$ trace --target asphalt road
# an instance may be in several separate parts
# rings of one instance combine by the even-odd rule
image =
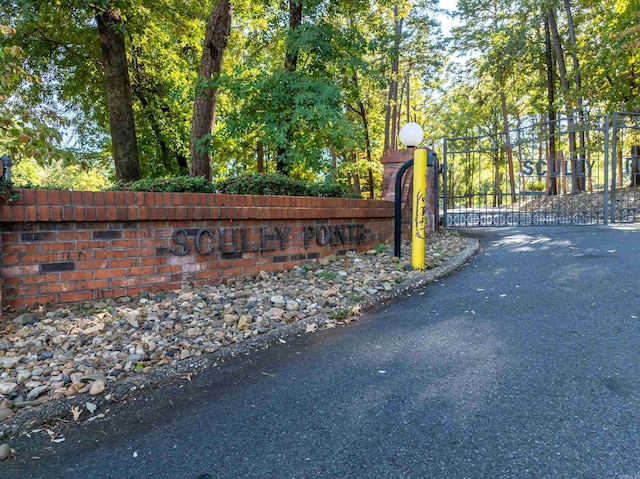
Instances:
[[[232,361],[110,409],[105,418],[85,425],[62,426],[65,442],[54,444],[44,432],[10,440],[18,457],[0,464],[0,477],[5,478],[457,478],[597,478],[640,479],[640,228],[560,227],[549,228],[469,230],[464,233],[481,238],[482,250],[472,263],[452,275],[370,313],[351,325],[304,335]]]

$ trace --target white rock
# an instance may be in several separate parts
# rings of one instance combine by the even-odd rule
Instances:
[[[126,313],[125,319],[127,323],[136,328],[140,327],[139,326],[137,319],[137,318],[140,314],[141,313],[137,310],[133,310]]]
[[[281,295],[275,295],[270,298],[270,300],[271,304],[276,305],[284,305],[285,303],[284,297]]]
[[[7,395],[8,395],[16,391],[18,387],[18,383],[4,381],[0,381],[0,394]]]
[[[0,461],[3,461],[8,459],[11,455],[11,449],[9,445],[10,444],[3,444],[1,445],[0,446]]]
[[[284,315],[285,311],[279,308],[272,308],[266,313],[268,318],[272,319],[276,319],[281,317]]]
[[[0,422],[4,421],[4,420],[9,418],[10,417],[14,415],[13,410],[8,408],[3,408],[5,409],[0,409]]]
[[[42,385],[35,388],[30,391],[27,395],[27,399],[28,401],[32,401],[39,397],[40,395],[49,390],[50,390],[50,386],[46,385]]]
[[[88,393],[92,396],[94,396],[100,394],[105,391],[105,384],[104,380],[100,379],[98,379],[92,383]]]
[[[20,359],[21,358],[11,357],[0,357],[0,369],[3,369],[12,368],[17,364],[19,363]]]

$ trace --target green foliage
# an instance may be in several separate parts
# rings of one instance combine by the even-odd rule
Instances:
[[[169,179],[149,181],[139,188],[149,191],[227,191],[236,193],[341,196],[359,180],[364,192],[368,189],[369,170],[373,173],[376,193],[380,192],[382,169],[379,161],[384,143],[385,115],[391,80],[399,81],[396,122],[417,121],[425,127],[426,145],[444,137],[499,133],[503,128],[499,92],[505,93],[510,127],[546,112],[543,19],[549,8],[555,8],[567,59],[573,52],[567,37],[567,21],[562,2],[533,2],[498,0],[458,0],[458,26],[451,40],[441,36],[433,16],[434,0],[303,1],[303,24],[293,32],[289,27],[288,2],[238,0],[234,5],[234,22],[219,84],[215,130],[199,145],[212,153],[216,178],[233,177],[213,186],[178,179],[188,171],[189,132],[205,23],[212,3],[193,0],[66,1],[25,0],[1,3],[0,14],[8,27],[0,27],[0,153],[8,152],[20,166],[16,181],[41,187],[98,188],[111,173],[104,160],[111,161],[101,55],[94,17],[100,9],[118,7],[122,13],[141,166],[145,177]],[[623,0],[612,2],[572,2],[577,34],[576,47],[581,66],[582,92],[558,93],[556,101],[559,112],[581,93],[591,112],[637,109],[640,94],[638,76],[640,29],[636,23],[640,10],[637,1]],[[266,175],[247,180],[245,173],[258,172],[257,158],[264,153],[264,171],[273,172],[279,159],[288,175],[306,182],[306,186]],[[394,6],[404,25],[396,48],[394,26]],[[294,51],[300,55],[295,69],[285,68],[285,55]],[[397,52],[400,64],[397,76],[391,75],[391,60]],[[60,146],[72,138],[81,146],[72,151]],[[450,171],[449,179],[456,184],[463,171]],[[573,66],[568,61],[568,77],[573,78]],[[466,185],[457,184],[458,193],[464,194]],[[316,183],[330,177],[335,184]]]
[[[531,181],[527,186],[527,190],[530,191],[534,191],[538,192],[545,191],[546,189],[546,185],[544,181]]]
[[[12,182],[7,182],[4,178],[0,178],[0,197],[10,202],[20,198],[20,194],[14,191]]]
[[[55,190],[99,191],[105,189],[110,184],[108,167],[105,171],[98,163],[92,163],[91,166],[79,164],[68,164],[63,161],[55,161],[43,167],[30,158],[21,162],[12,169],[12,177],[16,186],[22,188],[33,188]]]
[[[333,271],[324,271],[320,270],[322,271],[317,271],[314,275],[317,277],[329,280],[334,279],[337,277],[337,273]]]
[[[332,312],[332,316],[334,319],[341,320],[348,318],[352,313],[353,312],[353,308],[341,308],[343,309],[339,309]]]
[[[159,179],[155,178],[146,178],[130,183],[117,183],[108,190],[143,191],[152,192],[186,192],[267,195],[296,196],[331,197],[347,197],[351,196],[342,186],[335,184],[309,184],[281,174],[249,174],[229,178],[212,183],[208,183],[204,178],[200,177],[195,178],[186,176]]]
[[[250,174],[230,178],[216,182],[214,187],[216,191],[220,193],[241,194],[266,195],[299,196],[328,197],[347,197],[352,196],[342,186],[331,183],[324,184],[318,183],[309,184],[281,174]]]
[[[56,111],[70,112],[68,130],[72,132],[83,151],[92,153],[111,152],[111,146],[108,140],[109,126],[105,95],[101,53],[95,21],[96,14],[104,8],[120,8],[124,21],[122,27],[126,42],[132,98],[143,175],[150,176],[185,174],[188,170],[189,131],[193,102],[193,94],[208,4],[191,0],[134,0],[125,2],[73,0],[65,2],[51,2],[44,0],[24,0],[20,2],[5,2],[0,8],[0,14],[17,27],[16,43],[28,53],[28,69],[44,80],[39,84],[28,85],[29,105],[52,105]]]
[[[23,67],[26,58],[22,48],[11,43],[16,32],[15,28],[10,28],[0,25],[0,37],[2,37],[0,53],[0,102],[2,106],[0,110],[0,152],[9,154],[14,165],[25,159],[34,159],[41,165],[49,163],[55,159],[68,158],[68,153],[58,147],[62,137],[57,129],[64,124],[64,120],[55,113],[47,109],[30,106],[27,102],[21,87],[25,85],[42,83],[40,78],[27,72]]]
[[[182,177],[160,178],[146,178],[130,183],[117,183],[108,189],[111,190],[140,191],[145,192],[185,192],[208,193],[212,193],[216,192],[216,188],[203,177],[198,177],[180,176]]]

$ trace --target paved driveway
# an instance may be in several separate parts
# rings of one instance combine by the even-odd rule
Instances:
[[[107,419],[64,430],[65,442],[54,444],[42,433],[10,442],[20,451],[17,459],[0,464],[0,478],[190,478],[599,478],[640,479],[640,230],[634,228],[566,227],[465,231],[480,238],[483,249],[473,262],[460,271],[362,318],[352,325],[301,336],[149,394],[126,404],[112,407]]]

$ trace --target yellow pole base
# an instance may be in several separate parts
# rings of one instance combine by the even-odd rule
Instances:
[[[425,266],[425,247],[426,225],[426,193],[427,183],[426,179],[427,171],[427,153],[425,149],[415,149],[414,153],[413,176],[413,194],[412,217],[412,268],[418,270],[424,270]]]

